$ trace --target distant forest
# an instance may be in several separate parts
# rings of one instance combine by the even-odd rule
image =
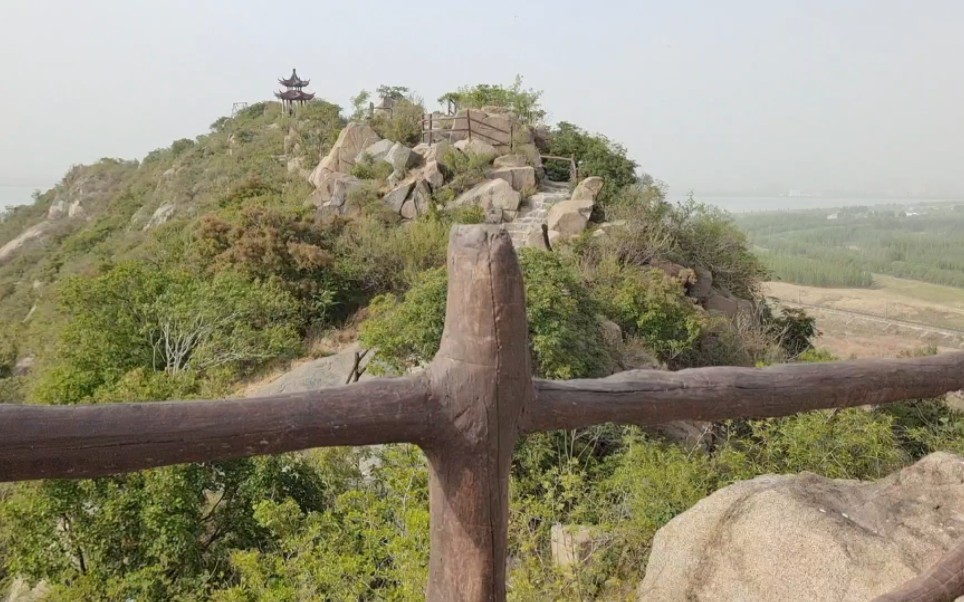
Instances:
[[[964,287],[964,204],[936,204],[909,208],[890,206],[862,207],[737,215],[736,220],[749,235],[759,256],[771,271],[773,278],[804,285],[834,287],[870,287],[873,283],[872,273],[876,273],[946,285]]]

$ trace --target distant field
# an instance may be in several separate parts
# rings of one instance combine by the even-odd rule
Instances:
[[[902,351],[907,351],[931,345],[944,349],[964,349],[964,289],[874,274],[871,288],[830,288],[799,285],[782,282],[767,282],[764,287],[765,293],[787,305],[801,305],[817,319],[817,325],[823,334],[818,341],[819,346],[828,348],[840,357],[892,357]]]
[[[873,273],[937,284],[964,287],[964,203],[933,203],[928,205],[857,207],[773,213],[735,215],[736,222],[747,231],[758,255],[778,280],[812,286],[875,287]]]

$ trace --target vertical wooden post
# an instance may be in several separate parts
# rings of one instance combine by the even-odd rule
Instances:
[[[470,141],[472,137],[471,125],[472,123],[472,110],[467,108],[466,112],[467,126],[467,136]]]
[[[505,598],[509,468],[513,449],[518,437],[521,414],[533,398],[522,277],[509,235],[497,226],[456,226],[451,233],[448,258],[449,276],[446,322],[439,352],[428,369],[432,399],[431,436],[422,445],[430,465],[431,551],[427,599],[431,602],[502,602]]]

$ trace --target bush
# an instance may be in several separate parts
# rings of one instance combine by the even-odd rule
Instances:
[[[600,376],[611,373],[613,359],[603,340],[597,320],[598,306],[578,277],[576,270],[551,253],[523,250],[520,259],[525,283],[530,342],[533,354],[533,365],[538,376],[549,378],[571,378]],[[413,366],[428,362],[437,352],[444,324],[447,275],[442,268],[430,272],[407,292],[401,301],[394,295],[381,296],[372,302],[370,317],[362,324],[361,337],[366,346],[379,349],[374,360],[383,370],[401,372]]]
[[[438,99],[441,104],[453,100],[458,108],[480,108],[486,106],[497,106],[509,109],[529,124],[540,123],[546,112],[540,107],[540,99],[543,92],[530,89],[524,89],[522,77],[517,75],[512,85],[507,88],[500,85],[478,84],[474,86],[464,86],[453,92],[446,93]]]
[[[385,180],[392,174],[393,168],[390,164],[384,161],[375,162],[371,156],[365,153],[360,160],[353,165],[351,169],[351,175],[360,179],[371,180]]]
[[[580,177],[591,176],[600,176],[605,180],[605,184],[597,199],[597,204],[604,208],[624,187],[638,183],[637,164],[627,157],[626,148],[601,135],[593,135],[568,122],[561,122],[550,132],[549,143],[549,154],[566,157],[574,156],[577,162]],[[547,177],[556,180],[570,180],[567,165],[551,162],[546,165]]]
[[[74,277],[65,282],[60,295],[61,311],[71,319],[61,329],[53,356],[47,358],[33,390],[33,399],[45,403],[73,403],[94,397],[102,388],[110,388],[131,370],[162,371],[172,375],[189,372],[237,376],[266,361],[289,356],[299,349],[293,299],[277,286],[266,283],[252,283],[235,274],[226,272],[211,278],[201,278],[182,271],[160,271],[144,264],[131,262],[121,264],[93,277]]]

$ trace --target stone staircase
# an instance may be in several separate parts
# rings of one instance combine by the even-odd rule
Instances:
[[[541,184],[539,192],[526,199],[520,206],[519,213],[513,221],[503,225],[504,229],[509,233],[514,247],[518,249],[525,246],[531,232],[541,230],[541,226],[546,223],[550,208],[557,203],[570,198],[570,191],[568,183],[545,181]]]

